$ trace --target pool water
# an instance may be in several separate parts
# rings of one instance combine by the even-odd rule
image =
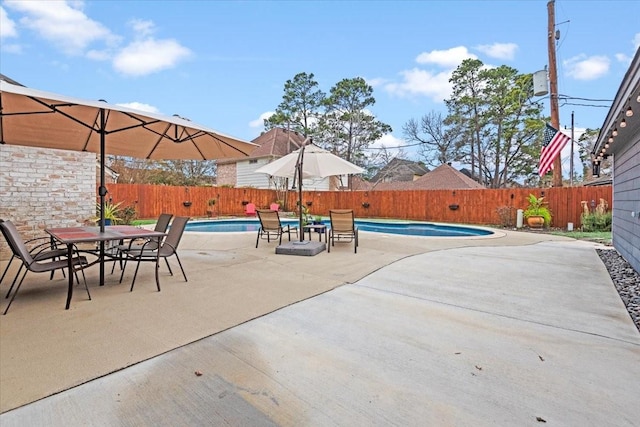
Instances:
[[[481,236],[494,234],[489,230],[462,226],[448,225],[442,225],[423,222],[392,222],[369,220],[355,220],[357,228],[362,231],[386,233],[419,236],[437,236],[444,237],[467,236]],[[191,222],[187,224],[186,231],[209,232],[257,232],[260,226],[258,219],[242,219],[240,220],[216,220]],[[298,225],[298,220],[292,219],[281,219],[282,224]],[[323,224],[330,225],[329,220],[324,220]]]

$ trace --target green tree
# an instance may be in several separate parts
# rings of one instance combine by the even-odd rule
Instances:
[[[514,69],[505,65],[495,68],[485,68],[481,61],[468,59],[464,61],[454,72],[450,81],[453,83],[452,97],[446,101],[449,111],[449,115],[444,122],[455,128],[464,142],[462,151],[472,166],[472,173],[486,186],[498,188],[510,185],[513,181],[526,182],[537,179],[535,175],[545,119],[541,115],[542,108],[541,104],[533,100],[532,74],[521,75]]]
[[[286,127],[303,135],[310,136],[314,134],[325,96],[324,92],[318,89],[318,84],[314,79],[314,73],[308,74],[304,72],[295,75],[292,80],[287,80],[284,86],[284,94],[281,102],[272,116],[264,121],[264,125],[267,131],[274,127]]]
[[[373,88],[365,82],[363,78],[358,77],[350,79],[343,79],[330,89],[330,93],[324,103],[326,110],[320,122],[319,143],[332,152],[348,161],[358,164],[365,164],[365,150],[372,143],[393,130],[390,126],[376,119],[367,108],[375,104],[375,99],[373,95]]]

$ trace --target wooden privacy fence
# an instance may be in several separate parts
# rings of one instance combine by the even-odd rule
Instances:
[[[515,226],[517,209],[526,209],[528,195],[544,196],[553,215],[552,226],[566,228],[569,221],[579,228],[582,209],[581,201],[586,201],[591,211],[603,198],[610,208],[612,200],[612,186],[597,186],[591,187],[528,188],[455,190],[367,191],[323,191],[303,192],[303,204],[307,206],[312,215],[328,215],[329,209],[347,208],[354,209],[357,218],[389,218],[419,220],[438,222]],[[243,216],[245,204],[251,202],[259,208],[267,208],[278,199],[275,191],[249,188],[205,187],[177,187],[158,185],[130,184],[107,184],[108,192],[107,198],[115,203],[123,201],[123,206],[135,206],[139,218],[156,218],[161,212],[168,212],[178,216],[206,217],[209,209],[208,200],[215,199],[214,216]],[[280,209],[295,212],[299,193],[289,190],[285,206]]]

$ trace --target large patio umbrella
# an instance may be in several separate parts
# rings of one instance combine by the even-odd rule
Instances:
[[[101,229],[104,230],[104,203],[107,192],[105,185],[105,154],[111,154],[147,159],[213,160],[223,158],[234,158],[248,156],[257,145],[218,132],[177,116],[166,116],[115,105],[102,101],[85,100],[33,89],[0,80],[0,144],[8,144],[57,149],[94,152],[99,154],[101,167],[99,192],[101,209],[100,216]]]
[[[341,158],[309,142],[308,137],[303,143],[301,148],[286,155],[254,171],[276,177],[297,178],[299,199],[298,197],[300,230],[302,231],[303,218],[302,209],[302,183],[303,179],[315,178],[324,178],[337,175],[359,174],[364,172],[364,169]],[[304,241],[304,233],[300,233],[300,241]]]

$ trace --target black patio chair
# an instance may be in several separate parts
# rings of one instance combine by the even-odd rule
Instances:
[[[186,283],[188,280],[178,255],[177,250],[180,241],[188,221],[190,217],[176,217],[173,221],[166,237],[159,247],[153,245],[151,240],[145,242],[139,249],[123,250],[125,262],[120,279],[121,283],[128,261],[135,261],[137,264],[130,290],[131,292],[134,286],[138,270],[141,262],[156,262],[155,275],[157,288],[160,292],[159,271],[159,259],[163,257],[169,270],[170,275],[174,275],[168,261],[168,257],[175,256],[177,260]]]
[[[28,249],[14,224],[10,221],[0,221],[0,229],[13,253],[14,256],[22,261],[21,269],[17,272],[19,273],[24,266],[25,271],[17,285],[15,290],[3,314],[6,315],[22,284],[27,273],[31,271],[36,273],[51,272],[68,268],[68,259],[55,259],[63,254],[58,254],[47,258],[45,252],[40,252],[41,255],[36,254],[35,257],[40,257],[40,260],[36,260],[33,255]],[[83,266],[88,265],[86,257],[76,255],[71,260],[76,278],[76,280],[79,284],[79,279],[77,273],[78,270],[82,272],[84,284],[90,301],[91,298],[84,274]],[[66,249],[63,255],[67,255]],[[12,286],[15,284],[15,278]]]
[[[158,248],[158,242],[156,239],[152,239],[143,243],[135,243],[132,241],[125,243],[121,242],[112,249],[114,253],[114,262],[111,273],[112,275],[114,272],[116,263],[120,261],[120,268],[123,269],[123,251],[140,250],[143,248],[143,244],[146,244],[145,249],[150,250],[154,250]],[[173,214],[166,213],[162,213],[159,217],[153,230],[164,233],[168,228]]]

